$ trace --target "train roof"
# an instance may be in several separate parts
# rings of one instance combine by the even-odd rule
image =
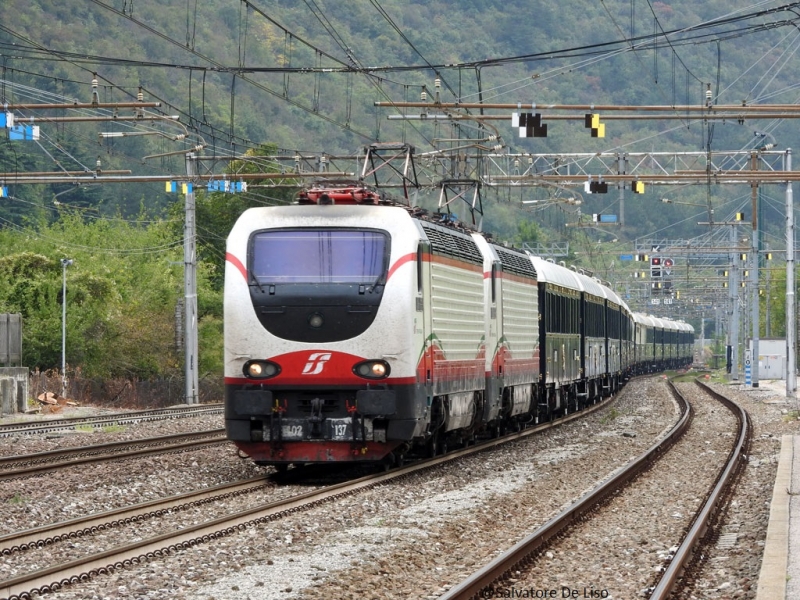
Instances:
[[[578,272],[574,274],[578,281],[582,291],[592,294],[601,298],[607,298],[607,293],[603,286],[596,280],[584,274]]]
[[[535,256],[531,256],[539,281],[558,285],[578,291],[583,290],[578,279],[578,274],[567,268],[562,266],[545,260],[540,257]]]
[[[634,312],[633,315],[633,319],[635,323],[644,324],[642,325],[653,327],[655,324],[652,317],[644,313]]]
[[[608,300],[624,308],[625,312],[631,313],[630,309],[618,294],[595,278],[536,256],[530,255],[540,281],[555,284],[591,294],[597,297]]]

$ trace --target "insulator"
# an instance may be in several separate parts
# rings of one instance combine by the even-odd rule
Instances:
[[[492,134],[488,136],[487,140],[490,141],[495,141],[499,138],[497,137],[499,136]]]
[[[421,91],[420,98],[422,102],[426,102],[427,100],[427,91],[424,89]]]
[[[178,141],[184,140],[186,138],[186,134],[179,134],[175,136],[175,140]]]
[[[493,149],[495,152],[499,152],[503,149],[503,145],[501,144],[497,144],[493,146]]]
[[[441,88],[441,79],[437,77],[434,83],[435,87],[437,90]]]
[[[96,166],[97,170],[100,170],[102,165],[100,158],[99,157],[96,161]]]
[[[144,96],[142,88],[140,87],[138,90],[137,97],[137,101],[139,102],[143,102],[144,100]]]
[[[96,74],[94,74],[92,81],[92,86],[93,90],[97,90],[98,86],[98,80],[96,76]]]
[[[519,159],[515,159],[514,162],[514,166],[517,170],[520,166],[520,162]]]

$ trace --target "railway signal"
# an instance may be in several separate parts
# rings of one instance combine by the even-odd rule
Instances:
[[[651,278],[662,278],[662,261],[661,257],[651,257],[650,262],[650,266]]]

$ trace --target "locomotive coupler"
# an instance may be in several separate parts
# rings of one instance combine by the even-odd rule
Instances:
[[[311,413],[308,419],[311,429],[311,435],[314,437],[319,437],[322,435],[321,428],[321,424],[324,418],[322,412],[325,401],[321,398],[315,398],[311,400]]]
[[[282,416],[288,407],[286,399],[281,406],[280,400],[275,399],[273,408],[270,414],[270,439],[273,446],[279,445],[282,441],[282,435],[283,431],[282,422]]]

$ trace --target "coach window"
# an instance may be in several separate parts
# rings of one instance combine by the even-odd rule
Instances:
[[[417,249],[417,284],[418,292],[422,292],[423,286],[423,275],[422,271],[423,267],[423,247],[420,242]]]
[[[498,268],[498,264],[495,262],[493,262],[491,268],[491,302],[494,304],[496,301],[496,281]]]

